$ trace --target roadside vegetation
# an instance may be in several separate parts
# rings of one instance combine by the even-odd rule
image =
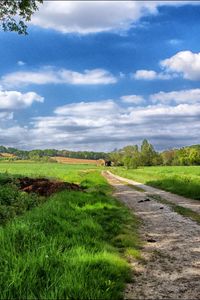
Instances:
[[[120,176],[127,178],[155,187],[174,193],[180,195],[190,198],[200,200],[200,166],[168,166],[170,167],[160,166],[161,167],[146,167],[135,169],[128,169],[128,170],[123,167],[116,167],[111,169],[112,172]]]
[[[140,257],[140,250],[141,244],[138,237],[137,230],[139,222],[127,209],[111,196],[111,188],[95,167],[87,166],[71,166],[57,164],[9,163],[6,167],[4,163],[0,164],[1,172],[6,171],[1,179],[2,187],[12,186],[13,182],[5,183],[8,177],[14,180],[18,175],[35,177],[47,175],[51,178],[55,178],[78,183],[85,191],[63,191],[54,194],[45,201],[32,209],[15,216],[0,227],[0,241],[1,245],[0,252],[0,299],[121,299],[125,283],[131,279],[130,268],[126,260],[126,255],[131,255],[136,258]],[[20,200],[21,193],[13,189],[17,194]],[[26,197],[39,197],[30,194]]]

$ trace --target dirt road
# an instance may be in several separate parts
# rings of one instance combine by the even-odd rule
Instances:
[[[188,208],[200,214],[200,201],[198,200],[189,199],[172,193],[168,192],[149,186],[140,183],[126,178],[121,177],[112,173],[108,171],[107,173],[122,181],[135,186],[144,190],[146,193],[151,194],[157,195],[175,204],[179,205],[183,207]]]
[[[137,215],[142,219],[143,224],[140,230],[141,236],[145,243],[142,252],[145,262],[132,262],[132,266],[135,271],[134,282],[127,285],[124,298],[127,299],[200,299],[200,226],[194,222],[174,212],[167,205],[163,205],[150,198],[147,202],[145,193],[137,191],[126,185],[107,172],[102,173],[111,185],[115,188],[114,196],[130,208]]]

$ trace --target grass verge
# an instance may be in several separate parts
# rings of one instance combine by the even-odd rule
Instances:
[[[126,170],[122,167],[117,167],[110,169],[113,173],[122,177],[128,178],[154,187],[174,193],[179,195],[198,200],[200,200],[200,166],[173,166],[167,167],[163,166],[161,167],[146,167],[135,169]]]
[[[140,258],[140,243],[137,231],[139,222],[128,210],[110,195],[110,187],[98,171],[80,173],[74,177],[81,179],[79,183],[86,188],[86,192],[73,192],[63,191],[52,196],[44,203],[21,216],[15,218],[4,226],[0,226],[0,299],[122,299],[125,283],[131,279],[130,268],[125,258],[126,252]]]

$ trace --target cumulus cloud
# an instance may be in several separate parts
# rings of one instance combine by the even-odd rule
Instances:
[[[160,73],[158,73],[153,70],[138,70],[133,74],[133,78],[137,80],[158,80],[156,79],[162,80],[166,80],[171,78],[172,77],[168,74]]]
[[[186,79],[193,80],[200,80],[200,52],[198,53],[194,53],[190,51],[180,51],[171,57],[160,61],[160,67],[162,68],[162,72],[157,72],[153,70],[138,70],[133,74],[133,78],[139,80],[152,80],[159,79],[164,80],[171,79],[177,77],[182,77]]]
[[[168,103],[178,103],[176,104],[183,103],[189,104],[192,103],[200,103],[200,89],[190,89],[188,90],[182,90],[178,91],[164,92],[162,91],[158,93],[153,94],[150,96],[150,100],[151,100],[154,102],[158,102],[170,104]]]
[[[122,96],[120,99],[122,100],[122,102],[130,104],[138,105],[143,103],[145,102],[145,98],[144,100],[143,96],[139,95],[124,95],[126,96]]]
[[[8,144],[14,141],[16,145],[25,148],[43,148],[52,147],[60,149],[63,148],[85,150],[111,150],[116,147],[120,147],[127,144],[134,143],[139,143],[144,138],[149,138],[158,147],[182,146],[188,143],[195,143],[200,142],[199,138],[200,122],[199,124],[200,112],[200,103],[182,103],[171,106],[167,103],[157,103],[141,107],[130,106],[126,108],[122,105],[117,103],[113,100],[105,100],[100,102],[83,102],[64,105],[56,108],[53,114],[48,116],[33,118],[28,128],[20,127],[12,127],[1,136],[0,142],[4,144],[2,139],[6,140]]]
[[[45,84],[63,84],[84,85],[107,84],[117,83],[117,79],[109,72],[107,70],[101,69],[86,70],[82,73],[69,70],[65,69],[53,70],[55,69],[49,67],[45,67],[40,70],[34,71],[21,71],[7,74],[1,78],[0,83],[4,86],[16,86],[34,84],[40,85]]]
[[[144,101],[143,97],[138,95],[129,95],[121,97],[121,102],[110,99],[102,101],[81,102],[68,104],[57,107],[52,114],[45,116],[39,116],[34,118],[24,127],[17,125],[11,125],[12,114],[5,112],[0,113],[0,120],[7,120],[6,131],[2,126],[2,122],[0,122],[0,144],[24,148],[47,148],[86,150],[107,151],[129,144],[140,143],[142,139],[147,138],[151,140],[159,149],[185,145],[200,142],[199,134],[200,128],[200,89],[193,89],[189,90],[184,90],[168,92],[161,92],[148,96],[148,105],[144,102],[135,104],[138,100]],[[129,105],[124,106],[123,99],[130,101]]]
[[[160,62],[161,67],[166,71],[170,73],[174,73],[178,74],[182,76],[186,79],[195,80],[200,80],[200,53],[194,53],[190,51],[182,51],[177,53],[173,56]]]
[[[119,32],[127,30],[135,24],[144,16],[158,14],[158,7],[165,5],[170,5],[177,6],[189,4],[193,4],[198,5],[197,1],[95,1],[44,1],[39,10],[32,18],[32,24],[45,28],[56,30],[62,33],[71,33],[86,34],[110,31]]]
[[[23,93],[16,91],[6,91],[0,90],[0,110],[15,110],[25,108],[30,106],[34,103],[32,102],[43,102],[44,100],[44,98],[34,92]]]
[[[81,34],[96,33],[106,31],[117,31],[126,30],[131,27],[133,22],[135,22],[145,15],[150,14],[157,14],[157,5],[153,2],[149,2],[123,1],[74,1],[45,1],[38,12],[32,17],[32,24],[45,28],[53,29],[65,33],[76,33]]]

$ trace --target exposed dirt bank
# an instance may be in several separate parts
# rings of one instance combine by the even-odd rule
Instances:
[[[41,196],[49,196],[54,193],[65,189],[75,191],[82,191],[82,189],[79,185],[72,183],[64,182],[60,181],[50,180],[46,178],[35,178],[23,177],[25,178],[20,178],[18,179],[20,188],[22,190],[29,193],[35,193],[40,195]]]

